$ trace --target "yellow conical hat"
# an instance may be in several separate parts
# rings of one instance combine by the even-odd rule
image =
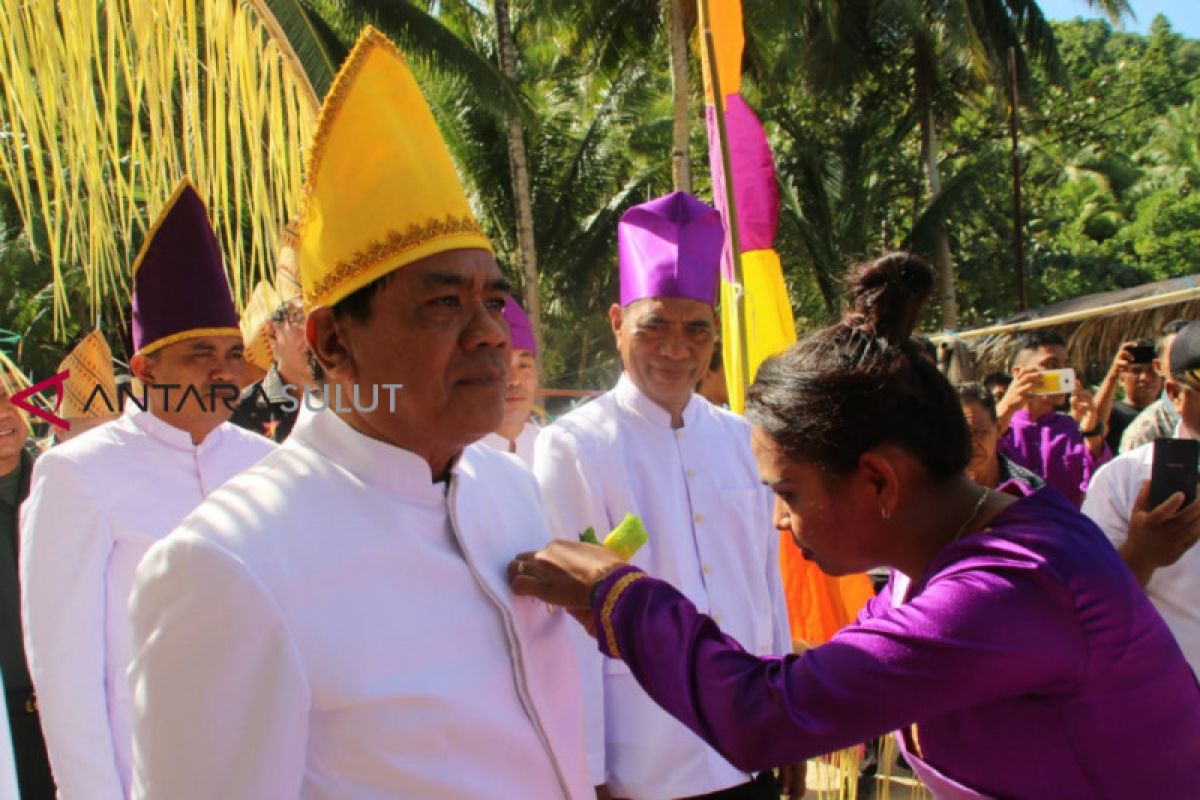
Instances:
[[[59,365],[58,372],[69,370],[71,375],[63,382],[64,396],[58,415],[65,419],[76,419],[111,416],[119,406],[111,351],[100,330],[94,330],[79,342]],[[103,393],[103,397],[96,391],[98,386]]]
[[[276,261],[275,289],[282,303],[286,303],[295,298],[302,298],[302,285],[299,267],[297,250],[298,246],[298,222],[294,220],[288,222],[280,236]]]
[[[299,225],[299,260],[305,306],[309,309],[338,302],[354,291],[401,266],[450,249],[492,249],[471,210],[452,161],[426,101],[398,49],[380,31],[368,26],[345,61],[324,101],[309,154],[306,188]]]
[[[245,348],[244,356],[247,361],[265,371],[269,369],[274,359],[273,350],[267,336],[266,325],[281,303],[278,293],[268,282],[260,281],[254,288],[250,298],[241,315],[240,325]]]

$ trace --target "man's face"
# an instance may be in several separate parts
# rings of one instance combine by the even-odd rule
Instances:
[[[509,288],[490,252],[470,248],[437,254],[397,269],[370,299],[370,318],[363,323],[348,316],[336,317],[328,307],[313,310],[308,319],[308,341],[326,373],[330,393],[340,384],[344,405],[351,406],[355,385],[358,389],[360,410],[350,410],[348,421],[364,434],[424,455],[437,454],[444,459],[499,427],[503,418],[511,347],[502,311]],[[396,406],[390,410],[388,384],[402,384],[404,388],[391,391]],[[367,410],[376,391],[380,402],[374,410]]]
[[[235,402],[245,366],[243,340],[238,336],[206,336],[168,344],[148,356],[136,354],[131,364],[134,373],[147,387],[147,398],[153,409],[172,425],[188,431],[209,430],[228,420],[232,414],[232,403],[225,403],[225,397]]]
[[[632,303],[623,309],[617,305],[611,306],[610,317],[625,371],[633,382],[651,401],[668,410],[680,410],[686,406],[696,384],[705,373],[714,349],[716,322],[712,307],[700,301],[676,298],[646,298]]]
[[[277,315],[267,323],[267,335],[271,343],[276,361],[280,370],[287,380],[297,385],[305,384],[310,380],[308,362],[308,346],[305,336],[305,316],[300,299],[294,299],[284,304]]]
[[[1034,368],[1044,371],[1069,368],[1070,364],[1066,348],[1060,345],[1043,345],[1035,349],[1023,351],[1019,353],[1014,366],[1025,368]],[[1036,395],[1031,397],[1029,401],[1030,416],[1035,419],[1063,405],[1068,397],[1064,394],[1056,395]]]
[[[1179,413],[1185,434],[1190,434],[1191,438],[1200,438],[1200,381],[1190,376],[1170,378],[1166,383],[1166,391],[1175,409]]]
[[[13,470],[18,463],[21,451],[28,436],[28,429],[25,422],[18,409],[12,405],[8,389],[0,382],[0,474],[7,474]]]
[[[981,483],[981,477],[986,474],[985,470],[995,461],[999,432],[996,424],[983,406],[972,400],[963,400],[961,404],[971,438],[971,458],[966,471],[969,477],[977,483]]]
[[[1132,364],[1121,373],[1121,384],[1125,394],[1126,402],[1138,409],[1142,409],[1151,404],[1158,397],[1162,387],[1162,381],[1152,364]]]
[[[505,399],[505,425],[515,428],[529,420],[538,386],[538,379],[535,354],[527,349],[512,350]]]

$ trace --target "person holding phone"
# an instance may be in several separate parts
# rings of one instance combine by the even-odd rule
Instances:
[[[1060,385],[1066,382],[1060,371],[1067,371],[1073,381],[1065,340],[1054,331],[1033,331],[1022,339],[1013,361],[1013,381],[997,407],[998,425],[1003,432],[999,448],[1000,454],[1038,475],[1061,492],[1078,508],[1090,479],[1097,468],[1111,456],[1104,439],[1106,418],[1111,408],[1119,368],[1116,361],[1093,401],[1086,397],[1087,391],[1079,381],[1074,383],[1074,394],[1078,395],[1078,419],[1056,411],[1067,399],[1067,393],[1044,394],[1044,387],[1051,373],[1059,372]],[[1129,357],[1123,348],[1117,355],[1122,364]]]
[[[1171,629],[1194,670],[1200,675],[1200,547],[1195,546],[1200,536],[1200,503],[1186,503],[1182,492],[1157,503],[1151,497],[1151,479],[1154,468],[1156,445],[1153,441],[1120,456],[1099,470],[1090,486],[1082,509],[1109,537]],[[1174,432],[1175,439],[1200,440],[1200,322],[1192,322],[1182,329],[1172,343],[1168,358],[1169,376],[1164,389],[1181,419]]]
[[[1108,429],[1105,439],[1112,453],[1119,453],[1123,433],[1137,416],[1158,398],[1163,387],[1163,380],[1155,368],[1156,353],[1154,342],[1148,339],[1138,339],[1129,350],[1131,357],[1129,363],[1123,365],[1119,372],[1118,381],[1124,397],[1114,402],[1108,420]]]

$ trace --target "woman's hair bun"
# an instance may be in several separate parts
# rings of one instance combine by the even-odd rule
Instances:
[[[853,310],[845,319],[846,325],[869,329],[877,336],[893,344],[903,343],[910,338],[923,308],[934,289],[934,272],[920,257],[908,252],[893,252],[854,268],[848,278],[849,291],[853,301]]]

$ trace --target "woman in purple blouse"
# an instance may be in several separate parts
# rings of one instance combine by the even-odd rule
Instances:
[[[819,755],[895,730],[910,763],[938,798],[1147,798],[1193,796],[1200,784],[1200,687],[1165,625],[1104,535],[1051,487],[1018,497],[977,486],[963,474],[971,454],[968,433],[954,388],[908,342],[921,308],[933,290],[933,274],[917,257],[898,252],[863,266],[850,276],[855,308],[841,323],[813,334],[762,367],[746,401],[760,476],[777,494],[777,525],[789,531],[806,556],[832,575],[860,572],[881,564],[893,568],[893,582],[828,644],[783,659],[750,656],[675,590],[595,546],[563,541],[517,557],[509,567],[513,590],[567,607],[598,639],[602,652],[625,661],[648,694],[741,769],[759,770]]]

